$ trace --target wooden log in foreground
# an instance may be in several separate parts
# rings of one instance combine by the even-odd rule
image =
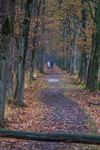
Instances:
[[[36,132],[37,133],[31,132],[17,131],[2,129],[0,129],[0,137],[9,138],[15,138],[19,139],[30,140],[44,142],[63,142],[70,143],[91,144],[100,145],[100,136],[90,135],[81,135],[75,134],[59,133],[55,133],[51,132],[53,133]]]

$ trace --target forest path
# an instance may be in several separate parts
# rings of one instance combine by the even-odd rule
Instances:
[[[84,110],[80,107],[80,105],[73,101],[71,97],[68,97],[64,94],[66,90],[70,90],[70,88],[69,84],[66,84],[65,81],[64,77],[66,76],[64,72],[63,72],[58,68],[59,69],[50,70],[46,70],[46,75],[43,75],[45,76],[39,78],[38,82],[34,83],[31,87],[26,89],[25,91],[26,107],[22,108],[14,108],[14,111],[9,121],[8,126],[7,128],[17,130],[31,131],[38,132],[46,132],[77,133],[84,133],[86,134],[91,132],[91,127],[93,126],[87,123],[91,121],[90,120],[89,115],[86,114]],[[7,138],[6,142],[2,141],[0,143],[0,150],[53,150],[99,150],[100,147],[87,145],[73,144],[60,143],[36,142],[20,140],[8,139]],[[35,95],[34,96],[35,90],[35,89],[41,87]],[[36,85],[39,84],[38,86]]]
[[[74,102],[70,97],[66,97],[64,94],[64,90],[65,90],[63,83],[63,74],[60,70],[59,73],[57,68],[57,72],[51,71],[48,74],[45,79],[43,79],[46,83],[47,87],[41,90],[38,96],[42,104],[46,107],[48,111],[46,112],[42,123],[43,123],[43,126],[47,128],[50,127],[50,129],[53,129],[53,131],[58,132],[75,133],[87,133],[88,129],[87,125],[86,124],[87,120],[89,116],[87,116],[77,103]]]

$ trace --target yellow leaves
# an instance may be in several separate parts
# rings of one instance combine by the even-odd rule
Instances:
[[[73,14],[77,16],[80,16],[81,12],[80,8],[81,4],[81,1],[79,0],[66,0],[62,2],[60,8],[59,7],[58,3],[54,0],[50,1],[52,0],[49,0],[48,5],[49,13],[50,11],[53,12],[52,15],[55,19],[60,20],[62,20],[66,17],[72,16]]]

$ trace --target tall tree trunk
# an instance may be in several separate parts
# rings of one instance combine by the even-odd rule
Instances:
[[[88,66],[87,61],[87,53],[85,52],[81,52],[81,59],[80,68],[78,76],[79,79],[81,80],[79,81],[85,83],[87,78],[87,70]]]
[[[70,73],[72,74],[76,74],[77,72],[77,39],[78,37],[77,32],[76,23],[75,23],[73,28],[76,30],[73,32],[76,32],[71,34],[73,34],[73,38],[71,43],[71,47],[70,58],[71,56],[70,65]]]
[[[5,106],[5,102],[6,92],[5,91],[6,87],[5,89],[6,85],[5,82],[6,80],[5,75],[6,77],[5,73],[6,75],[5,69],[6,71],[6,64],[5,60],[1,59],[3,60],[0,59],[0,126],[2,126],[3,128],[4,124],[4,120]]]
[[[98,90],[99,88],[99,75],[100,61],[100,47],[99,43],[100,39],[99,41],[100,37],[100,34],[99,37],[96,33],[96,35],[93,35],[93,41],[95,42],[93,42],[95,46],[96,47],[93,46],[92,50],[93,49],[91,53],[90,61],[88,71],[87,80],[86,87],[91,90]]]
[[[47,1],[43,0],[42,1],[41,5],[42,7],[41,6],[42,12],[41,11],[42,14],[42,18],[41,16],[42,22],[42,35],[44,40],[45,25],[45,2]],[[45,49],[44,46],[44,42],[42,41],[41,51],[40,62],[40,73],[44,73],[44,53]]]
[[[44,47],[42,47],[41,50],[40,63],[40,73],[44,73]]]
[[[7,65],[7,60],[9,49],[10,51],[9,47],[11,35],[13,32],[13,27],[15,12],[15,1],[10,0],[6,0],[2,1],[0,0],[0,126],[4,127],[4,119],[5,107],[6,91],[7,82],[6,84]],[[13,8],[11,7],[13,4]],[[12,21],[10,20],[11,19],[12,19]],[[10,19],[9,18],[10,17]]]
[[[75,44],[77,44],[73,42],[74,46],[73,46],[71,51],[71,55],[70,68],[70,72],[72,75],[76,74],[77,70],[76,66],[77,56],[76,58],[77,53],[75,48]]]
[[[35,49],[33,49],[32,52],[31,60],[30,65],[30,78],[29,76],[30,83],[33,79],[34,80],[33,74],[34,70],[34,63],[35,59],[34,61],[35,57]]]
[[[86,31],[87,17],[87,13],[85,7],[86,9],[86,4],[85,6],[86,2],[85,4],[86,0],[82,0],[82,8],[83,6],[81,14],[82,22],[82,31],[84,32],[83,35],[83,40],[82,38],[84,45],[83,50],[81,52],[81,60],[79,72],[78,77],[80,80],[80,82],[84,82],[85,83],[86,82],[87,70],[88,66],[87,57],[87,53],[85,49],[84,48],[86,47],[85,44],[87,40],[87,38],[85,34],[86,34],[85,31]]]
[[[4,42],[3,43],[4,37],[2,39],[2,34],[1,33],[3,26],[3,25],[5,18],[5,13],[6,9],[5,5],[5,1],[0,0],[0,126],[2,126],[3,128],[4,124],[4,119],[5,105],[5,93],[6,95],[5,90],[5,72],[6,68],[5,70],[6,62],[5,58],[4,55],[5,57],[4,51],[2,51],[3,46]]]
[[[21,30],[21,32],[19,40],[19,59],[17,71],[17,83],[15,93],[15,101],[16,105],[21,106],[25,105],[24,104],[24,88],[25,74],[25,70],[26,54],[28,46],[28,37],[30,25],[31,21],[32,9],[34,2],[34,0],[27,0],[25,10],[25,14],[24,19],[22,23]]]
[[[34,14],[34,16],[36,20],[36,23],[34,28],[33,26],[33,31],[34,35],[33,40],[33,46],[31,59],[30,66],[30,70],[29,75],[30,73],[29,78],[30,82],[34,79],[33,74],[34,70],[35,56],[36,50],[37,38],[38,30],[39,22],[40,8],[41,4],[41,0],[37,1],[36,1],[34,8],[35,6],[36,8],[34,11],[35,16]]]
[[[9,47],[10,36],[8,35],[4,36],[6,35],[2,35],[2,38],[0,40],[0,126],[2,126],[3,128],[4,124],[5,108],[6,96],[7,90],[6,86],[7,88],[7,81],[6,83],[7,79],[6,80],[7,76],[7,59],[8,55]]]
[[[92,49],[90,61],[89,66],[87,80],[87,85],[86,85],[88,89],[93,90],[98,90],[99,88],[99,77],[100,61],[100,0],[99,0],[95,9],[95,18],[94,16],[96,27],[96,32],[97,33],[93,34],[93,49]]]

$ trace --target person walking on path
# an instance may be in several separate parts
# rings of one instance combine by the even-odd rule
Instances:
[[[47,63],[48,70],[49,69],[51,68],[51,64],[49,60]]]
[[[51,69],[53,69],[54,63],[55,62],[51,61]]]

